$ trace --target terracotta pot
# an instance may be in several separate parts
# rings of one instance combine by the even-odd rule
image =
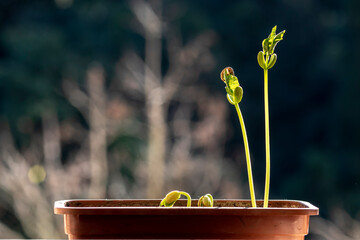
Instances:
[[[319,210],[309,203],[300,201],[269,201],[269,208],[250,208],[250,200],[216,200],[213,208],[196,207],[197,201],[193,200],[191,208],[185,208],[186,200],[179,200],[173,208],[158,207],[161,200],[66,200],[55,202],[55,213],[64,215],[65,232],[70,239],[91,239],[95,238],[108,239],[119,239],[123,238],[140,239],[234,239],[289,240],[303,240],[309,229],[309,216],[318,214]],[[262,207],[262,201],[258,201],[257,205]]]

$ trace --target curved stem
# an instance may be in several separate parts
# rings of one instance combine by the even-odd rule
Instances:
[[[235,104],[235,106],[239,119],[242,131],[243,138],[245,150],[246,158],[247,165],[248,177],[250,192],[252,207],[256,207],[256,203],[254,187],[252,174],[251,163],[250,154],[246,130],[243,118],[238,104]]]
[[[180,192],[180,194],[185,195],[183,196],[187,197],[187,207],[191,207],[191,197],[188,193],[184,192]]]
[[[267,208],[268,206],[269,193],[270,181],[270,146],[269,125],[269,113],[268,92],[268,71],[266,68],[264,71],[264,98],[265,118],[265,132],[266,162],[266,170],[265,183],[264,202],[264,206],[262,207]]]

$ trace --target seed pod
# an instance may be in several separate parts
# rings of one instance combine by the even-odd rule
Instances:
[[[275,64],[277,59],[277,55],[274,53],[271,57],[268,64],[267,69],[271,69]]]
[[[226,76],[230,75],[234,75],[234,71],[231,67],[227,67],[225,68],[224,68],[220,74],[220,77],[223,82],[226,82]]]
[[[265,61],[264,56],[264,52],[262,51],[260,51],[257,56],[258,64],[259,64],[261,68],[266,69]]]
[[[211,194],[207,194],[203,196],[199,199],[198,204],[199,207],[213,207],[213,198]]]
[[[161,200],[160,206],[171,207],[175,204],[176,201],[180,198],[181,194],[179,191],[172,191],[168,193],[162,201]]]

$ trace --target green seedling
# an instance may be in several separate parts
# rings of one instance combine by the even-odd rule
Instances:
[[[248,176],[249,185],[251,200],[252,207],[256,207],[256,203],[252,172],[250,154],[248,141],[246,131],[245,125],[241,111],[239,105],[242,99],[243,95],[243,90],[239,83],[238,78],[235,76],[234,71],[231,67],[226,67],[228,68],[223,69],[220,75],[221,80],[226,84],[225,89],[227,93],[227,98],[230,104],[234,105],[238,116],[242,131],[243,139],[245,150],[246,159]]]
[[[191,198],[189,194],[185,192],[181,191],[179,191],[175,190],[168,193],[162,201],[161,200],[160,206],[169,207],[173,207],[173,206],[177,200],[181,197],[181,195],[185,196],[187,199],[187,207],[191,207]]]
[[[268,91],[268,70],[274,66],[277,59],[277,55],[273,52],[278,42],[282,40],[285,32],[284,30],[276,35],[276,30],[277,26],[274,26],[270,34],[267,38],[263,40],[262,45],[263,50],[258,53],[257,59],[260,66],[264,71],[264,98],[265,120],[265,137],[266,159],[266,171],[265,182],[264,203],[263,208],[268,207],[269,191],[270,183],[270,144],[269,121],[269,114]]]
[[[162,201],[161,200],[160,206],[169,207],[173,207],[177,200],[183,195],[187,197],[187,207],[191,207],[191,198],[189,194],[185,192],[175,190],[168,193]],[[203,196],[198,200],[198,206],[201,207],[213,207],[214,202],[213,198],[211,194],[207,194]]]
[[[205,195],[200,197],[200,199],[198,201],[198,206],[201,207],[213,207],[214,202],[213,198],[211,194],[207,194]]]
[[[264,97],[265,119],[265,131],[266,165],[265,187],[264,200],[264,208],[268,207],[270,176],[270,147],[269,124],[268,87],[268,70],[272,68],[275,64],[277,59],[277,55],[274,52],[275,47],[279,41],[283,40],[285,30],[277,34],[276,31],[277,26],[274,26],[268,38],[263,40],[262,45],[263,50],[258,53],[257,59],[260,66],[264,71]],[[234,105],[238,116],[242,132],[246,159],[251,202],[252,207],[256,207],[256,201],[253,180],[250,155],[248,140],[244,120],[239,105],[243,97],[243,90],[239,83],[238,78],[235,76],[234,71],[230,66],[222,70],[220,77],[225,84],[226,96],[230,104]],[[170,191],[161,202],[159,206],[172,207],[179,198],[183,195],[187,197],[187,207],[191,207],[191,198],[188,193],[180,191]],[[198,205],[200,207],[213,207],[214,202],[213,198],[209,193],[199,198]]]

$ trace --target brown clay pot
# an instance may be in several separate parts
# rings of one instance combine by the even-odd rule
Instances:
[[[303,240],[309,229],[309,216],[318,215],[319,209],[307,202],[282,200],[269,202],[269,208],[251,208],[249,200],[215,200],[214,208],[196,207],[197,201],[193,199],[191,208],[186,208],[186,200],[179,200],[173,208],[158,207],[161,200],[66,200],[55,202],[55,213],[64,215],[65,232],[70,239],[91,239],[95,238],[108,239],[216,239],[287,240]],[[262,207],[262,201],[258,201],[257,205]]]

